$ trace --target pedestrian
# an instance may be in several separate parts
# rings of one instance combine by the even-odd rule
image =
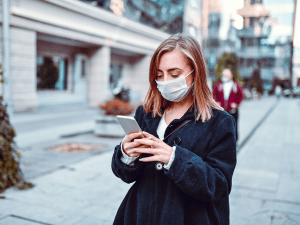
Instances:
[[[282,89],[280,85],[276,85],[275,90],[275,94],[278,100],[281,96],[282,94]]]
[[[236,163],[236,147],[234,119],[216,103],[207,84],[207,76],[205,63],[199,43],[193,38],[187,35],[176,34],[163,41],[154,53],[150,65],[149,76],[150,86],[143,105],[137,108],[135,118],[144,133],[132,133],[124,137],[121,144],[115,147],[112,162],[112,169],[115,175],[127,183],[134,183],[123,200],[118,210],[114,221],[114,225],[168,225],[184,225],[229,224],[229,195],[232,183],[232,177]]]
[[[214,98],[220,105],[220,106],[224,108],[224,110],[234,117],[235,121],[236,133],[236,140],[238,140],[238,122],[239,112],[238,108],[243,99],[243,89],[241,85],[236,81],[233,79],[233,75],[230,69],[227,68],[222,71],[222,76],[221,81],[217,82],[215,86],[214,85],[213,94]]]

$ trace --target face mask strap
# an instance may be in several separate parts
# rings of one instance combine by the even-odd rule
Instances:
[[[194,69],[186,76],[185,77],[185,78],[189,76],[193,71],[194,73]]]

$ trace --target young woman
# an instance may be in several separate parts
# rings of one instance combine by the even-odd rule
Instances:
[[[135,182],[126,195],[115,217],[114,224],[137,225],[175,225],[184,224],[188,225],[199,224],[229,224],[229,203],[228,198],[231,188],[231,181],[236,162],[236,144],[234,119],[215,102],[207,84],[205,63],[198,42],[188,35],[176,34],[164,41],[155,52],[151,60],[149,76],[150,87],[143,105],[136,110],[135,118],[143,131],[143,137],[138,133],[132,133],[124,137],[122,143],[115,148],[112,163],[112,169],[115,175],[127,183]]]

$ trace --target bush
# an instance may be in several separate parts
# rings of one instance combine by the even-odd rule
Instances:
[[[0,95],[0,193],[11,186],[15,186],[19,189],[27,189],[33,187],[33,184],[29,183],[24,180],[23,175],[20,169],[18,160],[21,155],[15,149],[13,138],[15,137],[15,132],[14,128],[10,124],[8,115],[6,111],[6,106],[2,102],[2,98]],[[3,82],[2,76],[2,72],[1,70],[0,75],[1,78],[0,81]],[[1,63],[0,66],[1,69]]]
[[[116,98],[113,99],[108,101],[104,104],[100,104],[99,107],[100,109],[104,110],[106,115],[115,115],[113,116],[120,115],[127,115],[133,113],[133,111],[136,109],[128,102],[126,102]]]
[[[222,76],[222,71],[227,68],[231,70],[233,77],[233,79],[242,85],[243,85],[243,80],[240,76],[239,72],[238,71],[238,63],[239,61],[237,56],[233,53],[224,53],[218,60],[215,67],[216,78],[213,82],[213,84],[214,84],[220,80]]]

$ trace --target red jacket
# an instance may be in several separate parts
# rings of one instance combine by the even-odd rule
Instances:
[[[224,110],[228,112],[234,108],[231,107],[231,103],[235,103],[235,104],[239,105],[243,99],[243,89],[241,85],[235,81],[233,81],[234,83],[231,89],[231,91],[228,100],[225,100],[224,97],[223,86],[222,82],[218,82],[214,87],[213,92],[213,96],[216,102],[217,101],[224,109]]]

